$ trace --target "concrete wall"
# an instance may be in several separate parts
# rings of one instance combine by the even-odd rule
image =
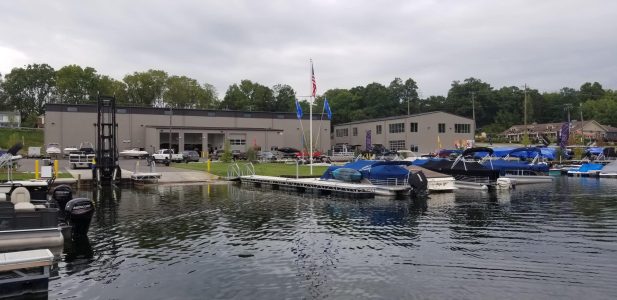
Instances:
[[[202,148],[206,149],[208,134],[224,134],[226,138],[235,135],[244,135],[246,139],[246,146],[236,145],[231,148],[243,151],[249,146],[255,144],[268,150],[272,147],[287,147],[302,148],[300,123],[295,117],[295,113],[277,113],[189,110],[175,110],[172,118],[172,133],[179,133],[182,140],[185,133],[202,133]],[[160,140],[160,132],[169,132],[170,117],[168,110],[151,108],[128,108],[118,107],[116,117],[118,125],[117,136],[117,144],[120,151],[132,148],[143,148],[148,151],[159,148],[161,142],[168,143]],[[60,144],[62,148],[73,145],[78,146],[83,142],[95,142],[97,114],[95,106],[87,105],[69,105],[49,104],[46,111],[45,144],[55,142]],[[321,127],[318,147],[313,148],[320,150],[326,150],[330,148],[330,124],[329,120],[324,120]],[[313,121],[313,127],[316,141],[320,125],[320,121]],[[309,119],[302,119],[303,126],[308,135]],[[181,141],[179,150],[183,150],[183,141]]]
[[[366,132],[371,129],[372,145],[380,144],[390,149],[390,141],[401,140],[405,140],[405,149],[409,150],[411,145],[417,146],[418,153],[425,153],[432,152],[439,148],[438,141],[438,137],[441,144],[441,148],[453,148],[455,144],[459,144],[463,141],[474,139],[474,127],[473,120],[444,112],[433,112],[427,113],[389,118],[378,119],[348,123],[334,126],[333,138],[332,145],[338,144],[359,145],[362,150],[365,150]],[[389,129],[390,124],[404,123],[404,131],[399,133],[391,133]],[[455,133],[455,124],[469,124],[469,133]],[[348,136],[344,137],[340,137],[336,135],[337,129],[343,129],[348,128]],[[445,132],[442,133],[438,132],[439,123],[445,123]],[[417,123],[417,132],[411,132],[410,123]],[[381,125],[382,129],[381,134],[377,133],[377,125]],[[357,135],[353,136],[354,128],[357,128]]]

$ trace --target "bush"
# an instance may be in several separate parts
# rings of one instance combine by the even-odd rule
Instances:
[[[258,161],[257,160],[256,149],[253,147],[249,147],[246,153],[247,161],[252,162]]]
[[[230,141],[228,139],[226,140],[225,141],[223,151],[224,151],[222,156],[221,157],[221,161],[227,163],[231,162],[233,158],[233,154],[232,156]]]

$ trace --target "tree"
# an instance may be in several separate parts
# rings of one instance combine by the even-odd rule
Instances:
[[[605,93],[605,90],[603,89],[601,84],[597,82],[591,83],[587,82],[580,86],[580,94],[582,99],[591,100],[597,100],[603,97]]]
[[[294,111],[295,109],[295,104],[296,94],[293,88],[288,85],[282,84],[278,84],[273,87],[274,105],[274,111],[279,111],[283,112]]]
[[[112,78],[106,75],[102,75],[98,81],[97,88],[98,92],[102,95],[113,96],[115,97],[118,104],[127,104],[129,103],[127,91],[127,85],[123,82]]]
[[[168,76],[166,72],[161,70],[153,70],[151,69],[145,72],[135,72],[130,75],[126,75],[123,80],[127,86],[128,102],[134,105],[153,106],[163,106],[162,97],[167,79]]]
[[[2,88],[7,106],[12,109],[20,111],[22,120],[29,120],[36,119],[36,117],[44,112],[44,105],[53,100],[55,85],[55,70],[50,66],[46,64],[34,64],[28,65],[24,68],[13,68],[10,73],[5,76],[4,82],[2,82]]]
[[[98,86],[99,76],[94,68],[89,67],[83,68],[77,65],[67,65],[56,71],[56,88],[57,100],[61,103],[74,104],[78,104],[96,100],[98,92]]]
[[[413,79],[409,78],[404,82],[399,78],[395,78],[388,87],[390,93],[390,97],[399,104],[399,108],[396,112],[400,114],[407,113],[418,113],[420,109],[419,99],[417,89],[418,89],[417,84]]]
[[[234,84],[229,87],[223,100],[220,105],[222,109],[240,110],[263,111],[273,111],[276,107],[276,102],[273,91],[269,88],[260,84],[251,82],[250,80],[242,80],[238,86],[238,84]]]
[[[163,99],[166,105],[176,108],[205,108],[212,107],[215,101],[214,87],[209,86],[210,90],[207,90],[199,84],[197,80],[183,76],[170,76],[166,82],[166,89],[163,94]]]

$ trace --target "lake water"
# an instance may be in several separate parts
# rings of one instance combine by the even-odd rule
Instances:
[[[68,247],[55,275],[51,280],[49,297],[53,299],[279,299],[285,298],[332,299],[444,299],[540,299],[544,298],[589,299],[607,299],[617,297],[617,180],[603,179],[559,178],[554,184],[522,186],[510,192],[491,193],[470,191],[432,195],[425,201],[378,199],[360,200],[328,198],[228,185],[161,186],[143,189],[126,189],[94,195],[89,191],[80,194],[97,200],[97,209],[89,236],[89,245],[82,243],[78,249]]]

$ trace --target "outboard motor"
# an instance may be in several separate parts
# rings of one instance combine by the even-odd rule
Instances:
[[[94,206],[93,202],[89,199],[85,198],[76,198],[69,201],[64,209],[65,219],[68,225],[72,226],[71,227],[72,238],[75,239],[80,237],[84,237],[87,235],[94,210]]]
[[[66,185],[60,185],[53,190],[52,195],[52,199],[55,203],[59,209],[59,219],[60,223],[67,223],[65,214],[64,210],[67,204],[73,197],[72,190],[70,186]]]
[[[423,172],[422,171],[419,171],[410,173],[408,178],[408,182],[410,186],[410,197],[415,198],[419,197],[420,196],[426,195],[427,191],[428,184],[427,179]]]

